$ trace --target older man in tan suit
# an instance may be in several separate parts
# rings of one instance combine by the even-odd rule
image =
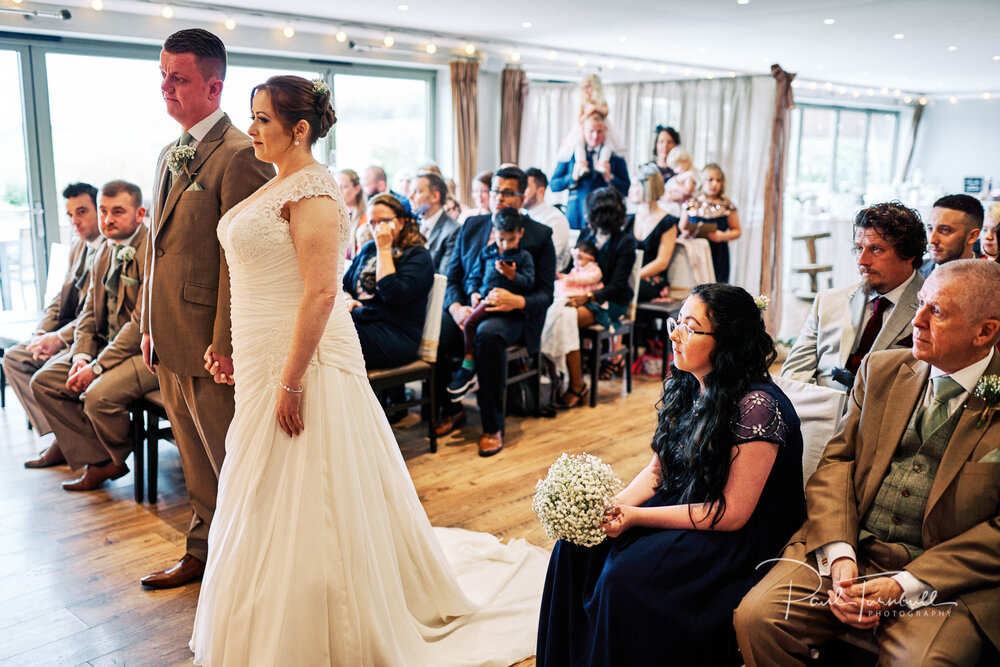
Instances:
[[[215,508],[219,473],[223,464],[226,434],[234,412],[229,275],[226,260],[215,233],[220,217],[229,209],[250,195],[274,175],[273,167],[256,160],[250,138],[236,128],[219,108],[227,59],[224,44],[213,34],[198,28],[176,32],[166,40],[160,57],[161,89],[168,112],[184,128],[180,140],[165,146],[158,162],[153,221],[147,264],[148,272],[142,321],[144,360],[158,373],[163,399],[179,451],[193,511],[184,557],[175,565],[140,580],[146,587],[165,588],[182,585],[201,576],[207,556],[209,527]],[[217,384],[205,367],[207,357],[218,364],[229,384]]]
[[[804,665],[813,648],[846,631],[864,630],[877,639],[880,665],[953,665],[998,664],[1000,641],[1000,416],[983,415],[989,404],[974,390],[982,377],[1000,382],[1000,354],[994,348],[1000,337],[1000,264],[960,259],[937,268],[920,289],[920,305],[913,321],[913,352],[893,350],[871,353],[862,364],[846,420],[827,448],[806,490],[809,511],[806,524],[787,546],[782,559],[745,598],[734,616],[739,643],[747,665]]]
[[[38,404],[51,424],[61,451],[72,468],[84,468],[83,476],[62,486],[69,491],[88,491],[100,487],[107,479],[116,479],[129,472],[125,461],[131,451],[129,403],[157,387],[157,378],[143,365],[140,350],[139,311],[148,229],[142,222],[145,216],[140,189],[133,184],[122,181],[111,181],[102,188],[99,210],[101,232],[108,241],[95,258],[90,273],[90,283],[69,354],[47,363],[31,380],[31,388]]]
[[[61,289],[47,307],[31,338],[4,351],[3,366],[6,377],[26,412],[32,426],[40,436],[53,431],[43,412],[38,408],[29,384],[32,376],[51,358],[66,353],[72,342],[77,319],[84,303],[89,283],[90,268],[94,254],[105,245],[99,229],[97,209],[97,189],[88,183],[72,183],[63,190],[67,215],[77,237],[71,246],[69,264]],[[26,468],[43,468],[64,463],[65,459],[56,440],[38,458],[24,462]]]

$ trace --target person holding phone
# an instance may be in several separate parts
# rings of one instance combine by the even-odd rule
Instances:
[[[433,281],[435,266],[414,218],[394,196],[384,193],[373,198],[369,203],[367,218],[374,239],[362,247],[344,275],[343,288],[349,297],[348,304],[360,341],[366,369],[390,368],[408,363],[417,358],[426,312],[426,303]]]

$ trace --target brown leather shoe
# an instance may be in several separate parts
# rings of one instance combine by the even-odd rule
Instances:
[[[204,572],[205,566],[204,562],[189,554],[185,554],[178,563],[168,569],[145,576],[140,581],[141,585],[149,588],[162,589],[178,587],[201,578]]]
[[[435,428],[435,432],[437,436],[444,436],[450,433],[457,428],[463,425],[467,422],[467,413],[463,406],[459,411],[451,415],[444,416],[437,424]]]
[[[479,456],[484,457],[492,456],[500,452],[503,448],[502,432],[498,432],[494,434],[484,433],[479,440],[478,445],[478,450]]]
[[[91,491],[103,485],[105,481],[118,479],[129,472],[128,466],[124,464],[115,464],[113,461],[103,465],[86,464],[83,475],[71,482],[66,482],[62,485],[65,491]]]
[[[38,458],[24,462],[24,467],[31,469],[45,468],[67,463],[58,442],[54,441],[50,446],[40,453]]]

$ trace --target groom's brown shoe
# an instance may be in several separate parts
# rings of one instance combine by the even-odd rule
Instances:
[[[111,461],[103,465],[95,464],[86,464],[83,475],[71,482],[62,483],[65,491],[91,491],[103,485],[105,481],[118,479],[129,472],[128,466],[124,464],[118,464]]]
[[[38,458],[24,462],[24,467],[31,469],[44,468],[64,464],[66,461],[58,442],[54,441],[48,448],[41,452]]]
[[[205,566],[204,562],[189,554],[185,554],[177,564],[165,570],[145,576],[140,581],[141,585],[148,588],[159,589],[178,587],[201,578],[204,572]]]

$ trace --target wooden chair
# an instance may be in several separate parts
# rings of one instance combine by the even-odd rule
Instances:
[[[133,451],[134,496],[136,502],[143,502],[144,476],[146,481],[147,498],[152,505],[157,502],[158,456],[158,447],[160,439],[173,439],[172,432],[168,423],[165,427],[160,423],[168,418],[162,400],[161,392],[157,389],[134,401],[130,407],[132,418],[131,426]]]
[[[428,424],[428,435],[431,453],[435,453],[437,449],[435,426],[436,405],[435,388],[435,373],[443,304],[447,280],[443,274],[435,274],[431,291],[428,297],[427,310],[418,359],[406,365],[394,368],[368,371],[368,378],[373,390],[377,393],[412,382],[418,381],[422,383],[421,396],[416,399],[392,406],[392,411],[405,410],[418,406],[428,406],[422,412]]]
[[[620,355],[626,356],[624,368],[627,394],[632,392],[632,360],[635,343],[634,337],[638,298],[638,289],[643,258],[643,251],[637,250],[629,284],[633,291],[632,299],[626,314],[614,332],[600,325],[594,324],[580,330],[581,344],[581,356],[586,355],[589,361],[591,377],[590,398],[590,406],[596,408],[600,367],[602,361]],[[615,336],[621,336],[622,346],[615,346]],[[586,341],[590,342],[589,350],[582,344]]]

